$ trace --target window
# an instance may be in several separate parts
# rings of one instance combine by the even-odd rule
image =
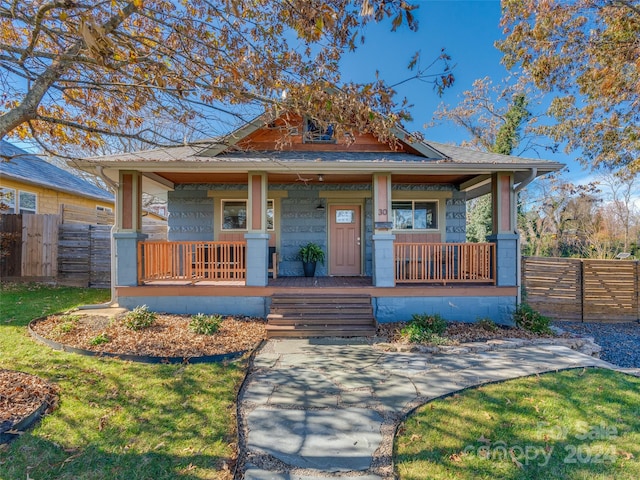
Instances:
[[[304,135],[303,139],[304,143],[336,143],[336,139],[334,135],[334,126],[330,124],[325,128],[322,128],[311,119],[305,119],[304,131]]]
[[[396,230],[434,230],[438,229],[438,201],[392,201],[392,212],[393,228]]]
[[[36,194],[28,192],[24,192],[20,191],[19,194],[19,213],[24,214],[36,214],[36,201],[37,197]]]
[[[247,200],[222,200],[222,230],[247,230]],[[273,200],[267,200],[267,229],[271,231],[274,230],[274,220],[275,212]]]
[[[15,190],[7,188],[0,188],[0,212],[3,213],[11,214],[15,213]]]

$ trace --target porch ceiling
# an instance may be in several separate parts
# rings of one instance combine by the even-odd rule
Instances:
[[[317,175],[306,173],[300,174],[268,173],[268,182],[274,184],[304,183],[355,184],[370,184],[373,176],[369,173],[347,174],[340,174],[322,173],[322,183]],[[182,172],[154,172],[159,176],[175,184],[215,184],[246,183],[248,179],[247,173],[208,173],[200,172],[196,173]],[[458,185],[472,179],[474,175],[449,174],[445,175],[392,175],[393,183],[412,184],[451,184]]]

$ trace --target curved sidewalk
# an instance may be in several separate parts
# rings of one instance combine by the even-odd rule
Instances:
[[[392,457],[393,435],[397,424],[409,410],[432,399],[475,385],[561,369],[592,366],[617,369],[614,365],[558,345],[527,346],[470,353],[442,353],[436,354],[385,352],[373,348],[365,339],[312,338],[306,339],[269,340],[257,353],[247,380],[239,396],[240,450],[239,478],[247,480],[320,480],[340,478],[367,480],[393,478]]]

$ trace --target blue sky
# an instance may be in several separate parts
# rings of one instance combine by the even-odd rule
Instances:
[[[410,0],[420,7],[413,12],[420,22],[418,32],[412,32],[404,25],[396,32],[390,32],[390,21],[369,24],[365,29],[366,42],[353,53],[347,54],[342,61],[343,81],[369,82],[375,79],[375,72],[379,71],[382,78],[390,84],[396,83],[412,75],[407,66],[414,53],[420,50],[423,64],[431,62],[444,46],[456,66],[453,72],[456,78],[454,86],[446,91],[442,97],[438,97],[431,85],[414,80],[398,87],[399,98],[406,97],[414,105],[411,110],[414,121],[405,125],[411,131],[420,131],[429,139],[445,143],[459,143],[467,138],[466,130],[449,123],[425,130],[424,125],[431,122],[433,113],[441,102],[451,105],[457,104],[461,100],[463,91],[470,89],[474,80],[488,76],[496,83],[507,76],[509,72],[500,64],[501,54],[493,45],[503,35],[499,25],[501,10],[499,0]],[[543,152],[543,158],[568,164],[572,181],[581,181],[592,176],[574,160],[575,156],[560,152],[555,154]],[[525,152],[523,156],[537,156],[536,152]],[[32,150],[28,145],[15,142],[22,147]]]
[[[374,79],[376,70],[380,72],[381,78],[392,84],[411,76],[407,66],[413,54],[420,49],[424,64],[435,58],[444,46],[456,66],[454,70],[455,84],[439,98],[430,85],[417,81],[409,82],[397,88],[401,97],[405,96],[415,106],[411,109],[414,121],[406,125],[409,130],[423,132],[426,139],[447,143],[459,143],[469,137],[465,130],[450,123],[424,130],[423,126],[431,122],[433,113],[441,102],[454,106],[461,100],[463,91],[471,89],[474,80],[489,76],[495,84],[508,76],[508,72],[501,64],[501,54],[494,46],[494,42],[502,37],[502,30],[499,25],[501,10],[499,0],[424,0],[412,2],[420,6],[415,12],[420,24],[418,31],[413,33],[405,27],[391,34],[388,23],[368,25],[365,32],[366,42],[356,52],[345,57],[342,64],[343,81],[367,82]],[[570,172],[568,176],[573,181],[579,181],[591,175],[575,161],[575,156],[560,152],[555,154],[544,152],[542,158],[567,163]],[[523,156],[536,156],[536,152],[526,152]]]

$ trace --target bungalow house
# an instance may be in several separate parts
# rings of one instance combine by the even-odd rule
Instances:
[[[439,313],[448,320],[471,321],[487,316],[500,323],[509,323],[519,297],[519,238],[516,228],[516,193],[538,176],[561,169],[562,163],[485,153],[413,138],[400,128],[395,129],[396,146],[382,143],[370,134],[357,134],[347,138],[336,138],[331,127],[322,130],[307,118],[285,116],[272,120],[262,116],[224,139],[200,142],[183,146],[84,159],[80,166],[103,176],[118,187],[116,215],[116,301],[129,308],[145,304],[154,310],[178,313],[210,312],[268,317],[271,334],[311,335],[327,332],[352,336],[372,329],[361,322],[363,315],[381,322],[409,319],[413,313]],[[142,191],[167,194],[169,217],[168,242],[149,242],[141,232],[141,195]],[[493,204],[493,232],[484,243],[465,243],[466,201],[491,192]],[[298,251],[307,242],[316,242],[327,255],[313,278],[304,278]],[[357,306],[364,297],[365,311]]]

